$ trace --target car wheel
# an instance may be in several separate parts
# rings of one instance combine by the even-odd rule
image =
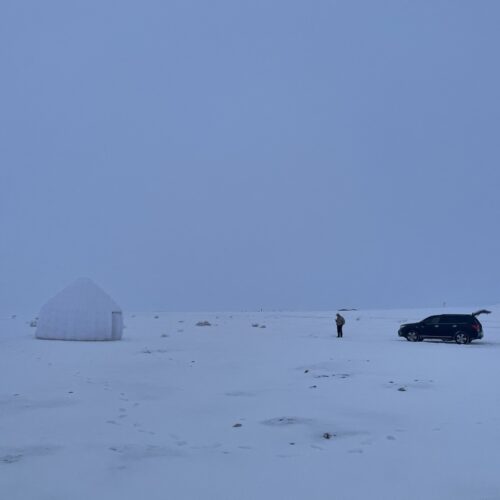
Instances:
[[[467,334],[462,332],[458,332],[455,336],[455,340],[457,344],[465,344],[469,343],[469,338]]]
[[[420,339],[419,335],[415,332],[413,331],[409,331],[407,335],[407,340],[412,342],[416,342],[420,340]]]

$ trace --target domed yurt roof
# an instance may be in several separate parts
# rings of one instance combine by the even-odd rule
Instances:
[[[113,299],[91,280],[86,278],[80,278],[49,300],[41,309],[37,326],[36,337],[42,339],[79,340],[119,340],[122,335],[122,310]]]

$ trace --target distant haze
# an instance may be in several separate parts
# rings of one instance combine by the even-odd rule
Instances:
[[[493,0],[269,1],[129,1],[91,0],[83,2],[5,0],[0,5],[0,311],[36,310],[52,295],[79,276],[94,278],[124,309],[211,310],[272,309],[332,309],[340,307],[395,307],[499,303],[500,299],[500,64],[500,2]]]

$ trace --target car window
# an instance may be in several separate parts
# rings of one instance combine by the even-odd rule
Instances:
[[[446,323],[460,324],[467,323],[471,323],[473,319],[472,316],[462,315],[448,315],[447,318]]]
[[[464,323],[465,321],[463,316],[455,315],[444,315],[446,316],[442,316],[440,323],[451,324]]]
[[[423,322],[424,324],[435,325],[433,324],[438,324],[440,320],[440,317],[438,316],[433,316],[426,318]]]

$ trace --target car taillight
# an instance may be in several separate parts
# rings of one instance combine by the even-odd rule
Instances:
[[[479,324],[476,324],[474,323],[473,322],[472,327],[476,332],[479,332],[480,331],[480,327]]]

